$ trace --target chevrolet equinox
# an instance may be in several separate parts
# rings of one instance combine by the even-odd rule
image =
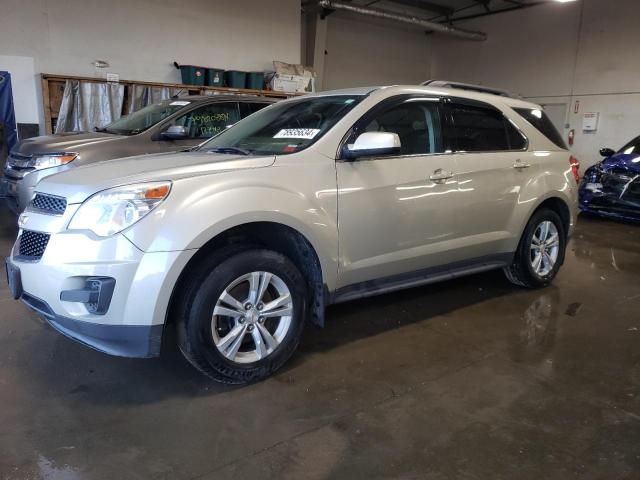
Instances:
[[[577,165],[541,107],[523,100],[460,88],[425,86],[394,86],[325,92],[287,100],[262,109],[207,141],[196,151],[127,158],[75,168],[41,180],[26,211],[19,218],[19,234],[6,265],[11,292],[63,334],[106,353],[131,357],[158,356],[165,324],[175,323],[179,347],[189,362],[212,379],[227,383],[244,383],[264,378],[282,366],[295,350],[306,322],[323,325],[326,305],[499,268],[514,284],[531,288],[549,285],[563,263],[567,240],[573,229],[577,204]]]

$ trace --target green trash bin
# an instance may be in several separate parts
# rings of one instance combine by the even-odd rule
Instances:
[[[234,88],[242,88],[242,89],[246,88],[247,73],[242,71],[225,71],[225,83],[227,87]]]
[[[220,87],[224,86],[224,70],[212,68],[206,68],[205,79],[205,83],[207,86]]]
[[[261,90],[264,88],[264,72],[248,72],[247,77],[246,88],[250,89]]]
[[[182,83],[188,85],[204,85],[205,79],[205,68],[197,66],[189,65],[179,65],[178,68],[180,69],[182,78]]]

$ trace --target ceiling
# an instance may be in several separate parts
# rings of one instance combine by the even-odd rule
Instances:
[[[414,13],[432,21],[444,23],[453,23],[465,19],[474,18],[527,7],[543,3],[543,0],[351,0],[351,3],[361,6],[367,6],[386,9],[391,9],[395,11],[409,10]]]

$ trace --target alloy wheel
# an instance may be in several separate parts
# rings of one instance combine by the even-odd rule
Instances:
[[[252,363],[263,359],[273,353],[285,338],[291,326],[293,311],[293,303],[290,291],[284,281],[276,275],[268,272],[259,271],[242,275],[230,283],[223,291],[217,301],[212,315],[211,328],[214,343],[219,352],[229,360],[238,363]]]
[[[534,272],[540,277],[544,277],[552,271],[557,261],[560,247],[560,240],[558,230],[555,224],[549,220],[545,220],[538,225],[535,230],[531,241],[530,250],[530,261]]]

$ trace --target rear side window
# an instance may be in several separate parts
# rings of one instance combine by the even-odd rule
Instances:
[[[544,111],[540,109],[518,108],[513,109],[530,123],[548,139],[557,146],[567,151],[567,147],[562,137]]]
[[[447,136],[448,144],[457,151],[478,152],[521,150],[526,147],[526,140],[510,121],[497,109],[469,103],[454,103],[448,105],[449,112],[452,125],[448,130]]]

